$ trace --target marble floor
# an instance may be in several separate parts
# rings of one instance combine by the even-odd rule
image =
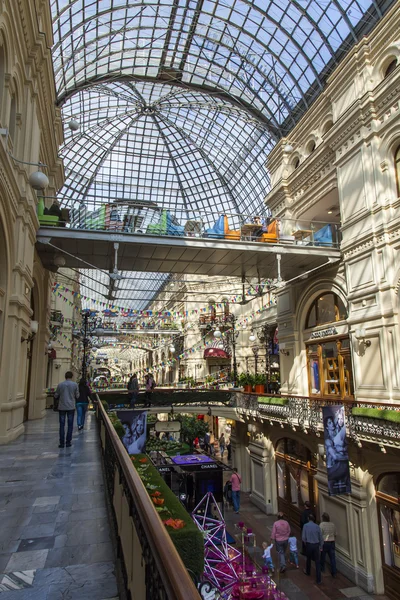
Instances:
[[[115,600],[119,597],[115,572],[114,552],[111,540],[104,493],[104,486],[100,460],[100,451],[94,415],[89,413],[84,431],[79,432],[75,425],[72,448],[58,449],[58,414],[48,410],[45,419],[27,422],[25,434],[10,444],[0,448],[0,600]]]

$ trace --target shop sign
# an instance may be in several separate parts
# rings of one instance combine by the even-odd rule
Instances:
[[[316,339],[320,338],[333,336],[338,335],[338,331],[335,327],[331,327],[326,329],[318,331],[312,332],[310,336],[310,339]]]
[[[216,469],[220,468],[217,464],[213,463],[209,464],[206,464],[200,465],[200,469]]]
[[[157,467],[158,472],[161,473],[168,473],[173,471],[174,470],[170,467]]]
[[[158,432],[179,432],[181,429],[181,422],[179,421],[157,421],[155,424],[155,430]]]

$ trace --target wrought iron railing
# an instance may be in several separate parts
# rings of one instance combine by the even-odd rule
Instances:
[[[97,402],[97,411],[100,427],[100,435],[104,461],[106,485],[112,507],[114,525],[118,538],[118,553],[121,560],[126,589],[138,600],[200,600],[200,596],[173,543],[161,521],[139,476],[133,466],[126,451],[117,435],[101,402]]]

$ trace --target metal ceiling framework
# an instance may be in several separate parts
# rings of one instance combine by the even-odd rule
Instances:
[[[66,171],[66,182],[59,194],[63,205],[71,207],[83,204],[91,211],[108,202],[131,203],[124,213],[133,216],[144,230],[162,208],[172,211],[178,219],[199,218],[210,226],[218,213],[254,216],[262,212],[263,200],[269,189],[269,177],[264,165],[268,154],[278,139],[287,135],[323,89],[326,79],[348,50],[378,22],[395,0],[141,0],[51,0],[54,36],[53,57],[57,95],[66,123],[71,116],[80,122],[80,132],[65,131],[65,144],[61,151]],[[101,275],[98,289],[124,291],[124,280],[111,283]],[[154,288],[154,297],[165,282],[165,274],[160,274],[159,285]],[[143,309],[149,302],[134,300],[134,308]],[[240,218],[234,216],[229,218],[233,227]]]

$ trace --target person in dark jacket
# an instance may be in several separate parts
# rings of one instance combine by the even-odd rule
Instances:
[[[133,408],[138,398],[139,392],[139,385],[137,375],[135,372],[130,379],[128,383],[127,390],[128,388],[128,396],[130,403],[130,408]]]
[[[309,516],[314,513],[314,512],[309,501],[305,501],[304,505],[304,509],[300,517],[300,527],[302,532],[304,525],[308,523],[309,521]],[[306,553],[306,548],[304,542],[302,542],[302,554],[305,555]]]
[[[83,430],[85,421],[85,418],[89,403],[92,400],[91,395],[91,391],[85,379],[82,378],[79,383],[79,400],[76,404],[77,416],[77,420],[78,430]]]

